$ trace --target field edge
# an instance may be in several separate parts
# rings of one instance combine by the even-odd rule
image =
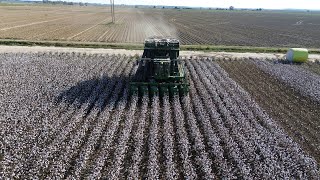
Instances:
[[[62,47],[85,48],[97,48],[110,49],[110,48],[114,49],[137,50],[143,50],[143,44],[123,43],[115,43],[93,42],[86,42],[64,41],[37,41],[27,40],[5,39],[0,39],[0,45],[15,46],[44,46]],[[205,45],[182,45],[181,48],[182,51],[192,51],[215,52],[234,52],[243,53],[247,52],[252,53],[286,53],[289,48],[267,47],[233,46],[227,46]],[[309,49],[309,54],[320,54],[320,49]]]

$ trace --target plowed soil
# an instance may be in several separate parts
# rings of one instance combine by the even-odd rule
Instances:
[[[116,6],[116,24],[111,24],[111,17],[109,7],[97,6],[56,6],[48,5],[34,6],[30,5],[26,6],[0,6],[0,39],[46,40],[91,42],[126,43],[142,43],[145,38],[152,36],[171,36],[176,37],[180,40],[182,44],[244,46],[281,47],[301,47],[319,48],[320,41],[319,36],[319,28],[320,20],[318,12],[303,12],[269,11],[254,12],[252,11],[227,11],[205,10],[194,9],[192,10],[178,9],[167,9],[133,8]]]
[[[267,113],[283,127],[287,133],[318,161],[319,164],[320,160],[320,154],[319,147],[320,141],[319,137],[320,127],[320,123],[319,119],[320,115],[320,105],[307,98],[302,96],[291,88],[285,85],[259,69],[249,61],[243,60],[238,60],[236,61],[219,61],[220,66],[226,70],[232,79],[233,79],[248,92],[252,95],[252,96]]]

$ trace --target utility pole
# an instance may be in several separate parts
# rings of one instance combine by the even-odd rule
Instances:
[[[115,13],[114,8],[115,8],[114,4],[114,0],[110,0],[111,11],[112,23],[115,23]]]

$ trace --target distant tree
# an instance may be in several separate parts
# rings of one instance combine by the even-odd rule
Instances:
[[[163,9],[165,9],[164,5],[162,8]]]
[[[179,9],[177,6],[173,9]]]
[[[135,7],[136,8],[138,8],[137,4]]]
[[[156,8],[156,6],[153,6],[153,8]]]
[[[230,6],[229,9],[230,10],[234,10],[234,6]]]

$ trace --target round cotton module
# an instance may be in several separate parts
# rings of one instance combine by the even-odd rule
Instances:
[[[306,62],[308,59],[308,50],[303,48],[292,48],[290,49],[289,49],[286,55],[286,59],[291,62],[295,62],[302,63]]]

